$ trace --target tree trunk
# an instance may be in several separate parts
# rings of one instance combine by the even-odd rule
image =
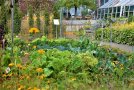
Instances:
[[[77,6],[75,5],[74,4],[75,8],[75,18],[77,15]]]

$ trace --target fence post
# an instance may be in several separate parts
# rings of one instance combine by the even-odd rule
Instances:
[[[11,23],[12,21],[11,25],[12,29],[11,30],[11,44],[12,42],[11,46],[12,52],[11,50],[11,55],[14,56],[13,50],[14,42],[14,0],[11,0]]]
[[[63,15],[62,10],[62,6],[60,9],[60,37],[62,37],[62,13]]]

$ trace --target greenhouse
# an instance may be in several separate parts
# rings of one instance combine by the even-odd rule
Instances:
[[[115,18],[120,17],[128,17],[134,15],[134,0],[109,0],[108,2],[98,8],[97,13],[97,18],[101,18],[102,20],[102,18],[113,17]]]

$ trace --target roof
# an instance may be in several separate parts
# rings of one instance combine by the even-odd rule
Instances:
[[[114,6],[114,7],[121,6],[125,6],[131,2],[134,1],[134,0],[121,0],[121,1]]]
[[[134,5],[134,0],[130,0],[127,4],[126,2],[126,6],[129,6]]]
[[[115,7],[122,6],[130,6],[134,5],[134,0],[110,0],[102,6],[101,5],[100,9],[103,8]]]
[[[119,1],[120,0],[110,0],[102,6],[99,8],[107,8],[115,6]]]

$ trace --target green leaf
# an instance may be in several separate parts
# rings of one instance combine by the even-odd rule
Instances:
[[[125,72],[121,69],[117,68],[116,67],[114,71],[118,74],[116,75],[120,75],[118,76],[122,77],[124,73]]]
[[[54,71],[47,68],[44,68],[44,73],[46,76],[46,77],[50,76],[53,72]]]

